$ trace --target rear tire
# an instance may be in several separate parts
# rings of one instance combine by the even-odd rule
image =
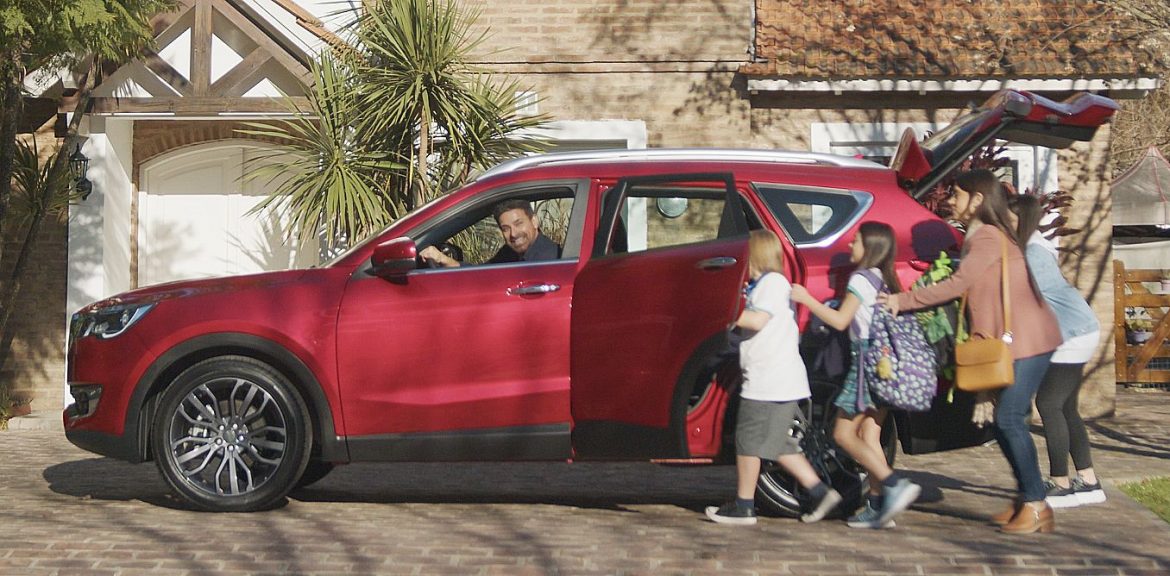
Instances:
[[[842,495],[842,502],[830,516],[847,515],[863,504],[867,474],[845,451],[836,446],[832,438],[835,411],[830,404],[817,406],[793,423],[792,434],[798,441],[804,454],[822,480]],[[796,480],[776,462],[765,460],[762,464],[760,477],[757,485],[756,498],[762,512],[770,514],[797,517],[810,507],[809,496]],[[895,418],[888,413],[883,425],[882,443],[888,460],[892,466],[896,448]]]
[[[305,470],[312,445],[312,429],[306,404],[294,386],[279,372],[267,364],[243,356],[224,356],[203,361],[182,372],[162,394],[150,434],[155,460],[165,480],[183,500],[200,509],[221,512],[255,511],[272,507],[284,498]]]

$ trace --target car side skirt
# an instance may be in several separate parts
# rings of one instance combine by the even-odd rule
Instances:
[[[680,445],[678,434],[674,428],[656,428],[620,422],[598,421],[579,424],[574,432],[574,443],[580,460],[641,460],[661,458],[685,458],[689,456],[684,445]]]
[[[570,440],[570,424],[564,423],[532,426],[421,433],[393,434],[347,438],[349,455],[352,462],[408,462],[569,460],[572,455]]]

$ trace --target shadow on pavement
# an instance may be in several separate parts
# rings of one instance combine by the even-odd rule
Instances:
[[[175,497],[152,464],[132,464],[108,458],[94,458],[66,462],[46,468],[42,475],[52,492],[79,498],[109,501],[140,501],[152,505],[175,510],[193,510]]]
[[[294,499],[309,502],[388,503],[516,503],[547,504],[619,511],[630,505],[670,504],[701,512],[706,506],[720,503],[734,492],[735,472],[732,466],[661,466],[648,463],[461,463],[403,463],[399,464],[359,464],[340,466],[320,482],[291,492]],[[61,463],[44,469],[43,476],[52,492],[79,498],[109,501],[139,501],[174,510],[194,510],[175,497],[153,464],[131,464],[107,458],[94,458]]]

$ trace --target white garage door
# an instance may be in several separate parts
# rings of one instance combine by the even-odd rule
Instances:
[[[256,144],[235,141],[185,148],[152,160],[143,166],[138,215],[138,284],[142,286],[175,280],[241,274],[311,266],[318,263],[317,241],[313,240],[301,246],[293,246],[285,241],[285,226],[269,212],[247,214],[272,188],[271,182],[244,181],[241,176],[247,160],[261,150]]]

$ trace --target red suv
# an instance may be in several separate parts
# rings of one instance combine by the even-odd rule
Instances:
[[[318,268],[148,286],[91,304],[74,315],[70,331],[68,379],[74,401],[63,414],[67,439],[86,450],[135,463],[153,459],[175,492],[196,507],[225,512],[270,507],[294,488],[319,480],[336,464],[372,461],[593,460],[631,459],[694,463],[719,462],[729,455],[737,373],[728,349],[728,325],[737,314],[746,266],[746,232],[754,227],[775,230],[786,244],[788,276],[826,300],[848,275],[848,241],[862,219],[893,223],[898,233],[899,272],[910,282],[927,261],[960,241],[958,233],[914,200],[976,149],[998,137],[1059,148],[1090,137],[1117,107],[1108,99],[1081,93],[1062,103],[1008,90],[921,144],[908,133],[890,168],[848,157],[758,150],[627,150],[534,156],[500,164],[465,186],[426,205]],[[487,264],[500,241],[491,208],[509,198],[534,205],[542,232],[562,248],[556,260]],[[904,451],[917,452],[967,445],[984,434],[964,426],[966,404],[940,402],[934,413],[895,417]],[[823,411],[795,428],[825,475],[854,487],[860,478],[824,438]],[[782,513],[799,510],[800,499],[780,471],[768,470],[761,488],[763,501]],[[460,247],[465,267],[428,269],[417,256],[424,247]],[[820,381],[812,407],[824,406],[836,383]]]

